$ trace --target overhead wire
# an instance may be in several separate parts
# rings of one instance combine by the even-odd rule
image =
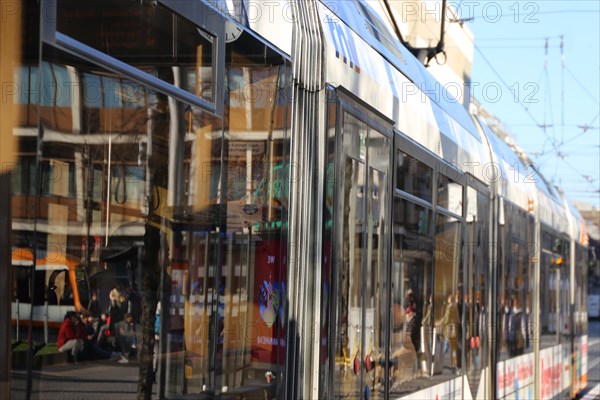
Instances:
[[[480,46],[480,48],[489,49],[512,49],[510,50],[519,49],[536,49],[540,47],[536,45],[524,46],[516,46],[508,45],[506,46]],[[560,46],[550,46],[550,48],[557,48]]]
[[[580,172],[565,160],[566,155],[562,153],[560,147],[564,141],[564,132],[565,126],[564,113],[565,95],[564,91],[565,85],[564,73],[566,69],[576,80],[581,87],[583,86],[566,67],[564,55],[564,35],[544,37],[545,43],[545,59],[544,68],[538,79],[538,87],[543,76],[545,79],[546,89],[545,94],[546,106],[544,108],[544,123],[540,124],[537,119],[520,98],[516,98],[516,102],[525,112],[528,116],[543,133],[545,137],[541,154],[537,157],[545,157],[547,154],[545,148],[548,143],[552,144],[553,154],[557,156],[572,170],[588,182],[585,175]],[[561,54],[561,128],[561,144],[557,143],[557,139],[552,102],[550,78],[548,72],[548,49],[555,47],[549,45],[549,38],[560,38],[560,44],[559,46]],[[474,42],[473,37],[466,36],[472,43],[474,48],[497,77],[504,87],[511,91],[511,88],[489,60],[478,45]],[[561,11],[539,12],[535,14],[567,13],[572,12],[598,12],[598,10],[559,10]],[[550,124],[546,124],[546,107],[549,107],[550,119]],[[584,127],[589,130],[598,117],[597,115],[592,122]],[[502,38],[502,40],[523,40],[523,38]],[[455,8],[458,15],[462,0]],[[462,25],[464,18],[449,22],[458,22]],[[552,137],[547,130],[550,126],[552,129]],[[516,46],[519,48],[528,48],[532,46]],[[585,89],[584,89],[589,96],[594,97]],[[449,24],[444,31],[444,33],[448,30]],[[491,46],[488,48],[503,48]],[[512,50],[516,47],[512,45]]]
[[[551,143],[553,147],[557,152],[559,151],[556,145],[556,132],[554,128],[554,118],[551,86],[548,71],[548,48],[549,40],[550,39],[546,38],[544,47],[545,51],[544,66],[545,90],[545,105],[543,109],[543,123],[542,128],[546,134],[546,132],[547,127],[552,127],[552,132],[553,138],[551,139]],[[549,108],[550,116],[550,124],[547,124],[546,115],[547,108]]]
[[[535,116],[531,112],[528,107],[523,104],[520,98],[516,98],[516,103],[523,109],[528,116],[542,132],[546,138],[544,142],[542,152],[536,159],[539,159],[551,154],[545,152],[545,146],[549,141],[554,151],[552,155],[559,156],[564,164],[568,166],[572,171],[585,180],[587,184],[593,184],[585,177],[588,176],[579,171],[565,160],[566,155],[562,154],[559,147],[556,142],[555,138],[550,137],[550,136],[546,130],[545,122],[543,125],[539,123]],[[491,70],[497,77],[504,87],[511,91],[510,87],[501,75],[485,55],[479,46],[474,42],[473,38],[468,37],[476,50]],[[565,70],[568,72],[575,78],[568,68],[565,65]],[[599,116],[596,116],[590,125],[592,125]],[[589,92],[585,89],[587,94],[593,97]],[[547,77],[547,83],[549,88],[549,80]],[[545,41],[550,37],[544,37]],[[583,87],[581,83],[577,81],[579,85]],[[564,45],[561,51],[564,51]],[[544,117],[544,123],[545,121],[545,115]],[[556,170],[554,176],[557,172]]]
[[[543,40],[547,38],[551,39],[560,37],[560,34],[555,36],[533,37],[509,37],[503,38],[503,37],[481,38],[476,39],[479,41],[500,41],[504,42],[509,41],[519,41],[519,42],[528,40],[535,41]]]
[[[473,39],[469,37],[469,39],[472,43],[475,49],[486,63],[491,70],[498,78],[504,87],[510,91],[512,90],[504,79],[494,66],[488,59],[479,47],[475,43]],[[541,128],[541,124],[539,122],[531,112],[528,107],[523,104],[520,98],[517,98],[516,101],[529,117],[535,124],[537,126]],[[545,136],[550,139],[546,131],[542,129]]]
[[[571,9],[567,10],[558,10],[537,12],[531,13],[524,18],[534,18],[538,15],[556,14],[579,13],[583,13],[587,14],[596,13],[600,13],[600,10],[596,9],[586,10],[578,10]],[[508,13],[504,14],[500,14],[495,16],[492,20],[502,19],[508,17],[515,17],[515,13]],[[477,17],[473,15],[461,20],[464,21],[469,21],[471,22],[477,19],[486,18],[484,15]],[[538,22],[532,19],[531,22]]]
[[[565,98],[565,81],[564,77],[565,67],[564,44],[564,35],[560,35],[561,68],[561,142],[565,141],[564,140],[564,128],[565,120],[564,122]]]

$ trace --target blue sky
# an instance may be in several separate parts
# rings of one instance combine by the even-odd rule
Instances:
[[[474,89],[475,97],[507,126],[519,144],[540,167],[546,178],[563,189],[571,200],[586,202],[600,209],[600,0],[570,1],[547,0],[539,1],[507,1],[487,2],[453,0],[452,4],[459,7],[461,18],[467,19],[475,38],[475,49],[472,79],[482,87],[489,83],[488,88],[501,88],[501,93]],[[561,56],[561,35],[563,43],[564,67]],[[545,46],[547,37],[548,42],[547,57]]]

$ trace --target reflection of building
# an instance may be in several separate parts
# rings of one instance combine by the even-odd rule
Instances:
[[[13,176],[12,221],[15,251],[37,251],[37,283],[33,294],[28,290],[29,270],[35,266],[31,256],[27,265],[16,259],[14,298],[20,300],[21,317],[33,306],[35,320],[43,320],[44,300],[52,304],[52,320],[60,321],[66,309],[88,306],[89,296],[85,271],[101,305],[108,305],[108,292],[115,287],[123,293],[143,293],[148,267],[143,256],[148,224],[159,225],[163,231],[172,285],[164,290],[172,295],[163,323],[167,370],[163,369],[166,395],[197,393],[207,386],[239,387],[264,378],[264,371],[281,369],[285,346],[286,296],[287,284],[284,229],[289,185],[289,105],[282,96],[289,77],[288,61],[250,35],[228,44],[224,49],[225,67],[217,73],[214,55],[215,38],[161,5],[150,8],[140,4],[115,2],[67,8],[60,3],[56,29],[137,69],[132,75],[114,72],[112,62],[91,63],[88,57],[47,50],[39,64],[35,58],[36,40],[26,42],[26,61],[17,71],[19,94],[15,99],[14,131],[19,151]],[[210,109],[217,99],[213,86],[217,75],[227,83],[220,115],[182,101],[191,98]],[[61,266],[46,261],[47,255],[57,253],[71,261],[62,269],[81,279],[66,279],[53,272]],[[124,42],[117,29],[144,29]],[[83,304],[63,299],[62,293],[72,293]],[[33,3],[27,5],[32,17],[40,12]],[[165,84],[173,85],[176,95],[164,93]],[[91,31],[104,32],[102,39],[87,33]],[[217,361],[212,356],[216,351],[225,355]],[[43,142],[38,135],[38,120],[43,133]],[[109,20],[112,28],[104,29]]]
[[[3,98],[0,104],[0,258],[0,293],[8,294],[12,292],[12,272],[10,267],[12,250],[11,245],[11,172],[15,162],[17,144],[13,137],[14,133],[11,115],[18,115],[19,110],[14,105],[16,91],[10,89],[10,83],[14,83],[14,74],[13,67],[20,64],[21,54],[21,15],[20,11],[21,1],[15,1],[9,6],[14,12],[7,12],[7,7],[2,6],[3,19],[0,25],[0,74],[0,80],[3,84],[2,94]],[[0,326],[5,327],[11,326],[11,301],[5,295],[0,303]],[[10,360],[12,347],[9,339],[10,335],[7,331],[7,340],[3,340],[0,344],[0,359],[5,360]],[[0,364],[0,381],[9,382],[12,376],[11,363],[6,361]],[[0,398],[10,398],[11,394],[10,385],[2,384],[0,388]]]

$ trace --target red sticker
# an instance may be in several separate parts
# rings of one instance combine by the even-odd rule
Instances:
[[[354,360],[354,371],[355,375],[359,375],[358,374],[360,370],[360,360],[358,354],[358,352]]]
[[[370,355],[367,355],[365,358],[365,369],[367,373],[371,371],[372,367],[372,360]]]

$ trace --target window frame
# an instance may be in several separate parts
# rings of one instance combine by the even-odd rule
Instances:
[[[217,83],[224,81],[225,61],[225,22],[229,20],[225,17],[217,18],[208,18],[207,15],[220,16],[218,11],[201,2],[191,2],[159,1],[159,3],[172,12],[189,21],[215,38],[215,45],[213,49],[213,75],[218,87],[213,101],[208,101],[185,90],[168,83],[137,68],[89,46],[57,30],[57,0],[41,0],[41,42],[91,62],[101,65],[111,72],[127,77],[140,84],[152,87],[159,91],[220,117],[224,116],[224,88]]]

